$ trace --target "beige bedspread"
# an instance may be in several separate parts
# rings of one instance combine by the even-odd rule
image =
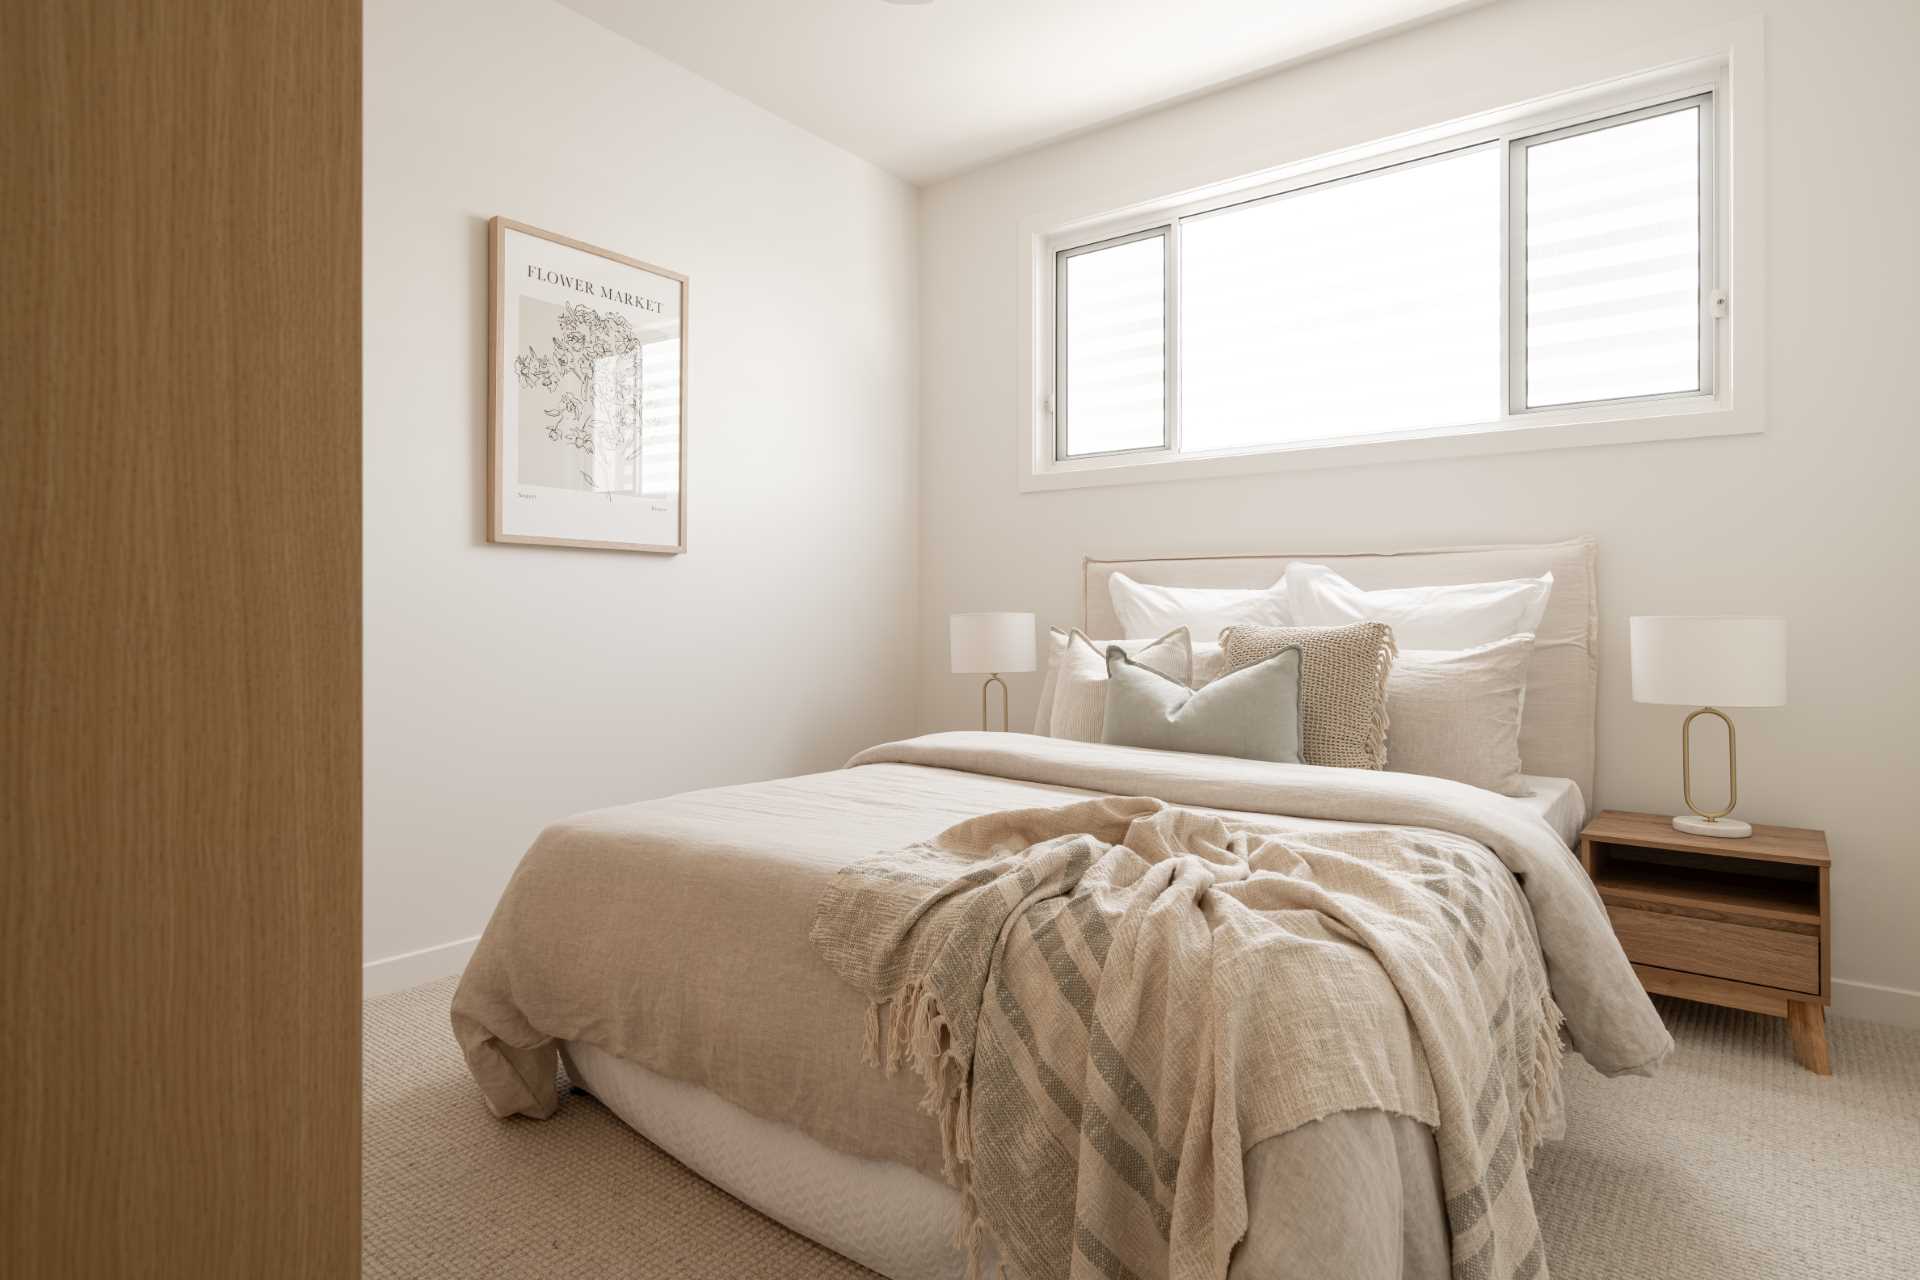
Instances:
[[[1269,831],[1258,819],[1222,818],[1144,798],[1110,797],[987,815],[842,871],[819,905],[812,938],[832,966],[874,1001],[868,1048],[874,1066],[909,1065],[927,1085],[927,1106],[941,1121],[948,1177],[962,1192],[963,1238],[976,1256],[986,1235],[1015,1275],[1220,1279],[1247,1225],[1243,1161],[1247,1147],[1333,1114],[1373,1109],[1418,1118],[1436,1132],[1456,1274],[1513,1280],[1541,1275],[1542,1247],[1525,1170],[1557,1104],[1561,1029],[1525,902],[1507,869],[1470,840],[1430,830],[1375,826],[1311,833]],[[1383,1056],[1381,1021],[1411,1020],[1418,1057]]]
[[[873,749],[844,771],[696,792],[576,816],[544,831],[517,870],[464,976],[454,1002],[453,1026],[488,1105],[497,1115],[550,1115],[557,1041],[586,1041],[662,1074],[704,1087],[751,1113],[792,1125],[833,1149],[941,1174],[941,1140],[909,1076],[884,1077],[861,1063],[866,999],[827,967],[807,939],[815,903],[838,869],[982,814],[1123,791],[1216,810],[1285,815],[1279,826],[1313,830],[1325,818],[1447,828],[1487,846],[1522,873],[1554,986],[1577,1048],[1607,1073],[1648,1068],[1671,1044],[1631,974],[1571,856],[1539,819],[1514,802],[1438,780],[1398,776],[1395,787],[1302,766],[1259,765],[1011,735],[943,734]],[[1234,1258],[1235,1274],[1257,1274],[1282,1257],[1299,1274],[1397,1277],[1445,1274],[1445,1242],[1432,1148],[1404,1118],[1357,1112],[1329,1118],[1247,1152],[1250,1233]],[[1403,1018],[1385,1028],[1393,1053],[1413,1051]],[[1302,1209],[1324,1199],[1345,1217]]]

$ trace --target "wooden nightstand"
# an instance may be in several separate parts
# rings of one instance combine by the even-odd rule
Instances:
[[[1830,858],[1824,831],[1755,825],[1750,838],[1732,839],[1693,836],[1676,830],[1667,816],[1603,810],[1582,832],[1578,856],[1597,887],[1622,945],[1647,991],[1787,1018],[1798,1063],[1817,1074],[1831,1075],[1823,1012],[1831,1000]]]

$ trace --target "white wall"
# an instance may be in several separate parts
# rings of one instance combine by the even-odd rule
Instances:
[[[916,714],[915,195],[907,185],[548,0],[368,0],[365,29],[365,954],[370,961],[440,948],[367,971],[370,992],[457,969],[484,922],[522,852],[546,822],[573,812],[687,789],[838,766],[857,748],[911,730]],[[500,213],[690,275],[689,553],[683,557],[485,544],[486,218]]]
[[[1598,535],[1602,559],[1601,805],[1662,811],[1679,809],[1678,709],[1635,705],[1629,697],[1625,619],[1633,612],[1780,612],[1791,619],[1791,707],[1740,714],[1743,817],[1827,828],[1833,844],[1839,1010],[1920,1023],[1920,855],[1911,824],[1920,694],[1915,672],[1920,396],[1911,384],[1920,344],[1920,256],[1914,232],[1920,146],[1919,6],[1905,0],[1766,4],[1771,430],[1765,435],[1031,494],[1016,491],[1021,225],[1028,218],[1081,216],[1560,89],[1597,50],[1633,50],[1654,34],[1713,26],[1753,15],[1753,1],[1508,0],[963,175],[921,194],[922,727],[967,727],[978,717],[976,685],[946,673],[944,614],[965,609],[1036,609],[1047,622],[1075,621],[1081,556],[1323,548],[1378,549]],[[1014,720],[1031,719],[1038,679],[1014,678]]]

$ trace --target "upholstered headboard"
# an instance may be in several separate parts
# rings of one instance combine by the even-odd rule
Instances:
[[[1490,581],[1554,573],[1554,584],[1529,669],[1521,739],[1522,764],[1527,774],[1574,779],[1590,810],[1593,804],[1597,654],[1596,544],[1590,536],[1552,544],[1491,546],[1383,553],[1311,553],[1177,557],[1131,560],[1086,560],[1081,625],[1090,637],[1125,638],[1111,603],[1109,580],[1117,571],[1146,584],[1198,587],[1270,587],[1293,559],[1325,564],[1365,589]]]

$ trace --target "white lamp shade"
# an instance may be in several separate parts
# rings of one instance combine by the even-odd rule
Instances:
[[[956,674],[979,674],[1029,672],[1036,670],[1035,615],[1031,613],[1007,612],[950,614],[951,671]]]
[[[1706,616],[1635,616],[1630,619],[1633,696],[1636,702],[1693,706],[1758,707],[1786,705],[1786,619],[1778,617]]]

